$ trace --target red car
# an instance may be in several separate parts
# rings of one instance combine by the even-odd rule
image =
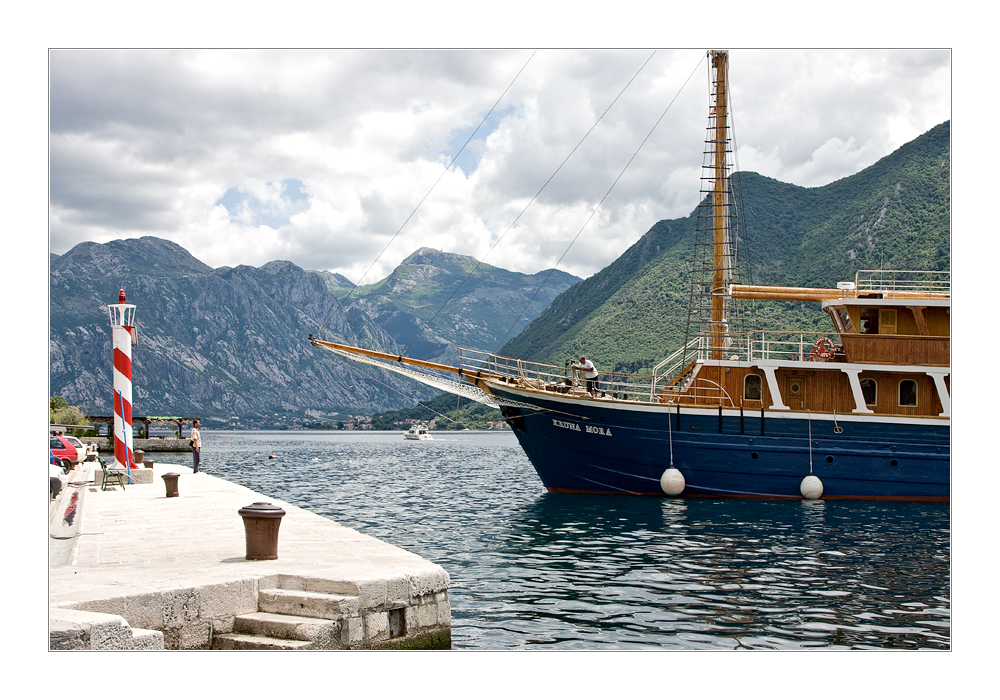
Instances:
[[[75,446],[62,436],[58,435],[50,435],[50,450],[60,462],[66,474],[71,470],[73,466],[79,463],[79,454]]]

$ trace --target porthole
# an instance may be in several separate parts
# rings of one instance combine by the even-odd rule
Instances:
[[[892,459],[890,463],[892,467],[898,466],[898,464],[899,464],[897,459]]]
[[[830,464],[832,464],[834,460],[835,459],[831,456],[827,456],[826,458],[826,462]]]
[[[795,383],[791,384],[790,389],[792,393],[796,394],[800,392],[800,386],[798,383]]]
[[[758,453],[754,452],[751,455],[752,459],[756,460],[757,458],[758,460]]]

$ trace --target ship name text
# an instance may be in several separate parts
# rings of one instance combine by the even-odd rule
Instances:
[[[552,421],[554,426],[566,429],[578,431],[582,431],[580,425],[576,423],[553,418]],[[607,436],[613,436],[610,428],[598,426],[585,425],[584,428],[586,432],[596,434]]]

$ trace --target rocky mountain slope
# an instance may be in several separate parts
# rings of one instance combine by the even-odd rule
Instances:
[[[581,280],[560,270],[545,270],[532,275],[513,272],[482,263],[471,257],[422,248],[406,258],[384,281],[357,289],[347,304],[348,309],[360,309],[386,331],[409,356],[450,364],[458,363],[458,347],[490,351],[496,351],[503,343],[519,334],[557,295]],[[343,297],[337,288],[331,290]]]
[[[476,261],[423,248],[390,276],[343,306],[338,299],[354,286],[343,276],[306,271],[289,262],[275,261],[257,268],[249,266],[211,268],[177,245],[155,237],[83,244],[50,259],[50,390],[93,415],[110,415],[112,408],[110,328],[106,305],[116,301],[119,287],[125,289],[129,303],[135,304],[139,345],[133,348],[134,414],[201,416],[207,427],[303,425],[408,406],[437,392],[315,349],[307,342],[308,335],[396,353],[403,350],[394,339],[431,313],[426,311],[449,293],[460,268]],[[478,307],[467,321],[450,305],[424,346],[412,348],[413,354],[447,358],[456,344],[497,341],[509,327],[509,318],[497,306],[523,306],[535,277],[484,266],[455,299]],[[556,272],[559,292],[577,278]],[[541,311],[537,304],[528,313]]]
[[[281,423],[287,414],[320,418],[337,411],[367,412],[374,406],[392,407],[411,402],[377,383],[360,379],[357,370],[309,346],[306,338],[327,317],[331,332],[351,343],[394,347],[392,339],[362,314],[345,314],[319,275],[305,271],[288,262],[272,262],[261,267],[209,268],[173,242],[147,237],[100,244],[84,243],[52,260],[50,270],[50,391],[94,414],[111,415],[111,343],[106,304],[116,302],[118,288],[124,288],[130,303],[135,303],[139,345],[133,348],[134,411],[138,415],[184,415],[210,418],[207,424],[228,424],[238,415],[243,421]]]

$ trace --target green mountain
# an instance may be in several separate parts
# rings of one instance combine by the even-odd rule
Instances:
[[[581,280],[560,270],[546,270],[530,275],[506,270],[480,262],[471,257],[422,248],[408,257],[386,278],[377,283],[358,288],[347,307],[364,313],[388,333],[403,352],[409,356],[453,365],[458,363],[458,347],[495,351],[504,341],[517,335],[560,293]],[[345,295],[335,292],[340,299]]]
[[[741,240],[750,252],[749,274],[744,270],[743,281],[756,284],[832,287],[839,281],[852,280],[860,269],[950,270],[950,122],[945,122],[855,175],[815,188],[798,187],[750,172],[733,176],[740,212]],[[657,222],[641,239],[605,269],[562,293],[517,337],[499,351],[503,355],[559,365],[583,353],[605,371],[637,371],[650,368],[682,345],[685,328],[696,218],[694,213],[685,218]],[[815,304],[756,302],[756,327],[797,329],[830,328]]]

